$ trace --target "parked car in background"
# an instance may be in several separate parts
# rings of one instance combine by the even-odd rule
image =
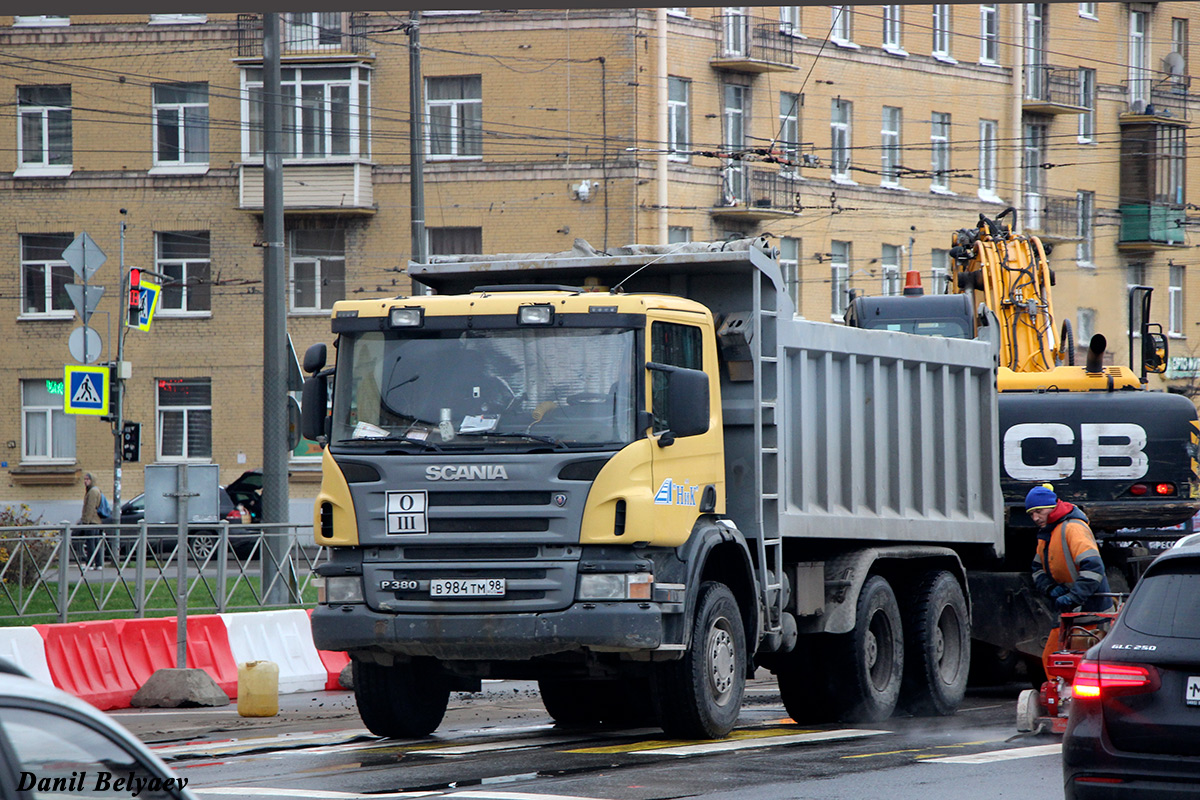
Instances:
[[[186,786],[186,779],[181,779],[163,761],[110,716],[63,691],[30,678],[11,663],[0,658],[0,797],[43,797],[60,794],[64,797],[129,797],[137,786],[136,797],[150,800],[196,800]],[[58,778],[68,789],[38,790],[41,781],[51,787]],[[22,776],[31,774],[40,783],[21,789]],[[116,789],[118,779],[123,789]]]
[[[229,547],[243,560],[251,554],[259,537],[256,529],[248,529],[241,526],[258,522],[261,514],[262,473],[251,469],[226,487],[218,487],[219,518],[229,522]],[[188,532],[188,551],[196,561],[206,559],[218,543],[218,531],[193,528]],[[174,526],[152,526],[147,529],[148,543],[158,552],[169,552],[176,542],[177,530]],[[136,525],[145,518],[145,498],[143,493],[122,504],[121,525]]]
[[[1160,555],[1147,569],[1104,640],[1089,649],[1076,674],[1068,726],[1063,741],[1064,792],[1068,800],[1135,798],[1191,798],[1200,796],[1200,535],[1191,535]]]

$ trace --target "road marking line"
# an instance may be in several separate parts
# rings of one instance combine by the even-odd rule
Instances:
[[[491,751],[528,749],[538,747],[560,745],[583,741],[587,741],[590,737],[573,736],[569,737],[547,737],[511,740],[495,742],[488,742],[439,748],[422,749],[419,754],[424,755],[443,757],[466,755]]]
[[[499,792],[472,790],[448,793],[447,797],[462,798],[474,798],[478,800],[601,800],[598,798],[585,797],[577,796],[513,792]]]
[[[440,793],[435,791],[424,791],[364,794],[347,792],[264,787],[209,787],[207,788],[192,788],[193,793],[204,795],[267,796],[284,796],[298,800],[386,800],[390,798],[408,798],[423,797]]]
[[[228,755],[232,753],[266,749],[276,746],[283,747],[298,746],[308,744],[348,744],[361,736],[371,735],[366,729],[344,731],[333,734],[317,734],[311,733],[283,734],[271,737],[229,739],[213,742],[192,742],[182,745],[151,747],[152,752],[161,757],[170,758],[185,755]]]
[[[924,758],[920,759],[922,763],[961,764],[980,764],[1060,754],[1062,750],[1062,743],[994,751],[970,755]]]
[[[670,747],[663,747],[634,751],[642,754],[684,756],[734,751],[746,749],[805,743],[855,739],[891,733],[891,731],[875,730],[840,729],[829,731],[820,731],[786,735],[770,735]]]

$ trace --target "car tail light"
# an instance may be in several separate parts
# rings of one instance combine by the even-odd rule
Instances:
[[[240,506],[231,510],[225,517],[229,522],[237,524],[248,524],[250,521],[250,513],[244,507]]]
[[[1111,784],[1121,784],[1125,782],[1124,778],[1093,776],[1079,776],[1074,779],[1076,783]]]
[[[1100,662],[1089,660],[1082,660],[1078,666],[1072,686],[1072,697],[1086,699],[1145,693],[1158,690],[1160,683],[1158,670],[1154,667],[1134,664]]]

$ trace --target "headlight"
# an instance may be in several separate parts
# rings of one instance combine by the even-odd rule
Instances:
[[[420,327],[423,323],[423,308],[402,307],[390,309],[389,320],[391,327]]]
[[[523,325],[549,325],[553,323],[554,317],[554,310],[552,306],[546,305],[528,305],[526,306],[521,306],[518,311],[518,324]]]
[[[617,600],[647,600],[651,599],[654,576],[648,573],[627,573],[609,574],[581,574],[579,580],[578,600],[598,601]]]
[[[362,576],[337,576],[335,577],[325,577],[324,582],[325,604],[364,603]]]

